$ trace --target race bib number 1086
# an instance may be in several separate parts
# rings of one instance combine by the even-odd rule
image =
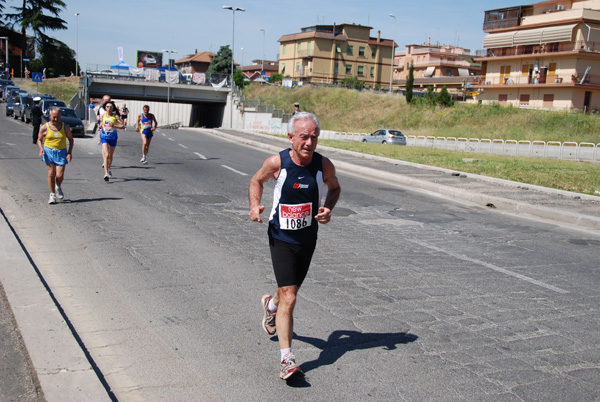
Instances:
[[[311,202],[306,204],[294,204],[296,205],[282,204],[279,205],[279,220],[280,228],[284,230],[299,230],[311,226],[312,218],[312,206]]]

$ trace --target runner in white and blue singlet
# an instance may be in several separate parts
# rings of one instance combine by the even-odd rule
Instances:
[[[277,333],[280,346],[280,378],[287,380],[294,375],[303,373],[296,362],[291,349],[293,330],[293,314],[297,293],[307,274],[316,244],[318,224],[327,224],[331,218],[331,211],[337,203],[341,190],[335,174],[335,168],[329,159],[315,152],[320,132],[320,125],[316,116],[310,113],[300,112],[292,116],[288,124],[288,138],[293,147],[266,159],[262,166],[251,179],[249,187],[250,219],[257,222],[263,222],[260,216],[265,207],[260,204],[263,190],[263,184],[271,178],[276,179],[273,207],[271,211],[268,230],[271,255],[277,286],[277,290],[274,296],[267,294],[262,297],[261,303],[263,309],[262,328],[270,335]],[[323,184],[328,185],[324,204],[320,206]]]
[[[144,164],[148,163],[147,162],[147,156],[152,138],[154,132],[157,127],[157,121],[154,115],[149,112],[149,106],[144,104],[143,108],[143,112],[138,117],[136,124],[136,131],[140,132],[140,134],[142,141],[142,157],[140,161]]]

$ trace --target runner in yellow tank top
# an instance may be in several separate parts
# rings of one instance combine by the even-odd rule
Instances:
[[[61,122],[61,112],[59,108],[54,107],[50,109],[49,116],[50,121],[41,127],[39,133],[37,142],[40,158],[46,163],[48,175],[48,184],[50,192],[48,204],[55,204],[57,199],[64,199],[64,194],[61,187],[63,181],[66,164],[71,161],[74,142],[69,126]],[[69,143],[67,151],[67,139]]]
[[[123,129],[124,125],[120,119],[116,114],[116,106],[113,101],[107,101],[104,105],[106,112],[101,118],[100,123],[101,129],[101,133],[100,137],[101,141],[104,164],[103,165],[105,172],[104,177],[104,181],[109,181],[112,176],[111,166],[112,166],[114,152],[117,144],[118,136],[117,129]]]

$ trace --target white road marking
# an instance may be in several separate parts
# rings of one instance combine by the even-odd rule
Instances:
[[[545,283],[518,273],[513,272],[504,268],[499,267],[495,265],[459,254],[433,246],[408,239],[405,240],[433,250],[442,253],[449,255],[458,259],[481,265],[485,267],[525,281],[558,293],[564,294],[569,293],[568,291]]]
[[[171,141],[175,141],[175,140],[171,138],[167,138]]]
[[[243,176],[247,176],[248,174],[237,170],[226,165],[221,165],[221,166],[234,172]]]
[[[165,133],[161,133],[162,135],[166,137],[167,135]]]
[[[194,152],[194,154],[195,154],[199,157],[204,160],[207,160],[207,158],[203,155],[197,152]]]
[[[188,149],[188,147],[184,145],[179,143],[178,145],[183,148]]]

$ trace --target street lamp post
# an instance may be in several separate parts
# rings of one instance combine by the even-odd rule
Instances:
[[[394,31],[392,44],[391,61],[390,82],[389,92],[392,93],[393,72],[395,52],[395,42],[396,22],[396,18],[392,13],[388,15],[394,19]]]
[[[177,53],[177,51],[173,50],[162,50],[163,53],[168,53],[168,67],[165,73],[165,77],[168,85],[167,100],[167,125],[171,124],[170,123],[170,77],[171,57],[171,53]]]
[[[241,65],[243,68],[244,64],[244,49],[245,48],[241,47],[242,54]]]
[[[76,20],[76,71],[75,75],[78,76],[79,76],[78,67],[78,55],[79,57],[78,48],[78,17],[80,13],[78,11],[76,14],[75,12]]]
[[[5,63],[5,67],[8,68],[9,60],[9,51],[8,47],[9,43],[8,44],[9,38],[10,37],[0,37],[1,40],[5,40],[5,46],[6,56]]]
[[[264,71],[264,55],[265,37],[265,30],[263,29],[261,29],[259,30],[263,32],[263,42],[262,57],[261,74],[262,75]]]
[[[235,28],[235,12],[240,11],[244,12],[245,10],[244,8],[228,6],[226,5],[221,7],[224,9],[231,10],[233,15],[232,22],[232,44],[231,49],[232,53],[231,62],[231,69],[230,92],[230,128],[233,128],[233,89],[234,83],[233,79],[234,75],[234,50]]]

